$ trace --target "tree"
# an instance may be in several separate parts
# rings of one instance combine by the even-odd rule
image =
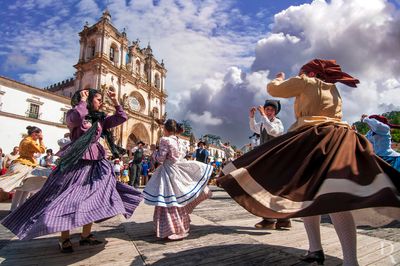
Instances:
[[[358,121],[354,123],[353,122],[353,126],[355,126],[358,133],[365,135],[369,130],[369,128],[367,124],[363,122],[359,121]]]
[[[400,124],[400,111],[391,111],[389,112],[383,113],[382,115],[388,118],[391,124]],[[359,133],[364,135],[368,132],[369,128],[366,123],[365,123],[358,121],[353,124],[356,128]],[[392,141],[397,143],[400,142],[400,130],[396,129],[393,129],[391,133],[392,139]]]
[[[181,135],[188,137],[189,137],[193,134],[192,131],[192,126],[190,124],[189,120],[182,120],[182,124],[183,124],[184,131]]]
[[[381,114],[384,116],[388,118],[391,124],[400,124],[400,111],[390,111],[392,112],[388,112]],[[392,141],[397,143],[400,142],[400,130],[398,129],[393,129],[391,133],[392,139]]]
[[[207,134],[203,136],[203,140],[204,140],[209,144],[218,145],[218,144],[221,139],[221,137],[216,135],[211,134]]]

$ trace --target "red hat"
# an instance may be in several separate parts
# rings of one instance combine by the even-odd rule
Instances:
[[[387,117],[379,115],[370,115],[369,118],[371,119],[375,119],[382,123],[387,125],[391,128],[400,129],[400,125],[394,124],[389,123],[389,121]]]
[[[336,60],[330,60],[314,59],[301,67],[300,72],[311,73],[309,72],[314,72],[318,78],[324,81],[329,83],[333,83],[340,82],[348,86],[353,87],[357,87],[359,80],[342,71],[340,65],[336,64]]]

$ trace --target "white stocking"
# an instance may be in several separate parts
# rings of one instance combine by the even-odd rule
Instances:
[[[334,213],[330,214],[331,219],[341,244],[343,255],[343,266],[353,266],[358,265],[357,260],[357,254],[356,227],[351,212],[347,211],[348,212],[344,212]]]
[[[304,224],[307,234],[309,242],[309,251],[311,252],[315,251],[322,250],[321,240],[320,229],[320,217],[319,215],[317,216],[303,217]]]

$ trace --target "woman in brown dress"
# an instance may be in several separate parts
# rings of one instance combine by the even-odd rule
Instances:
[[[288,133],[278,137],[252,150],[225,167],[223,171],[225,175],[219,179],[219,183],[236,201],[250,212],[261,217],[282,218],[305,217],[304,222],[309,240],[309,251],[301,259],[305,261],[323,263],[325,259],[320,238],[319,225],[320,215],[329,213],[342,246],[344,265],[357,265],[355,220],[358,224],[381,225],[400,218],[400,173],[375,155],[371,145],[365,137],[355,132],[346,122],[342,121],[342,99],[334,83],[339,82],[355,88],[358,80],[343,72],[335,60],[314,59],[302,67],[298,76],[285,80],[284,73],[280,73],[267,86],[268,93],[274,97],[295,98],[294,107],[296,121],[290,128]]]

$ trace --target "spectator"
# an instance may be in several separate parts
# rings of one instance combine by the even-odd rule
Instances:
[[[7,154],[4,158],[2,164],[2,174],[5,174],[7,170],[10,166],[13,160],[16,160],[19,156],[19,147],[17,146],[15,146],[10,154]]]

